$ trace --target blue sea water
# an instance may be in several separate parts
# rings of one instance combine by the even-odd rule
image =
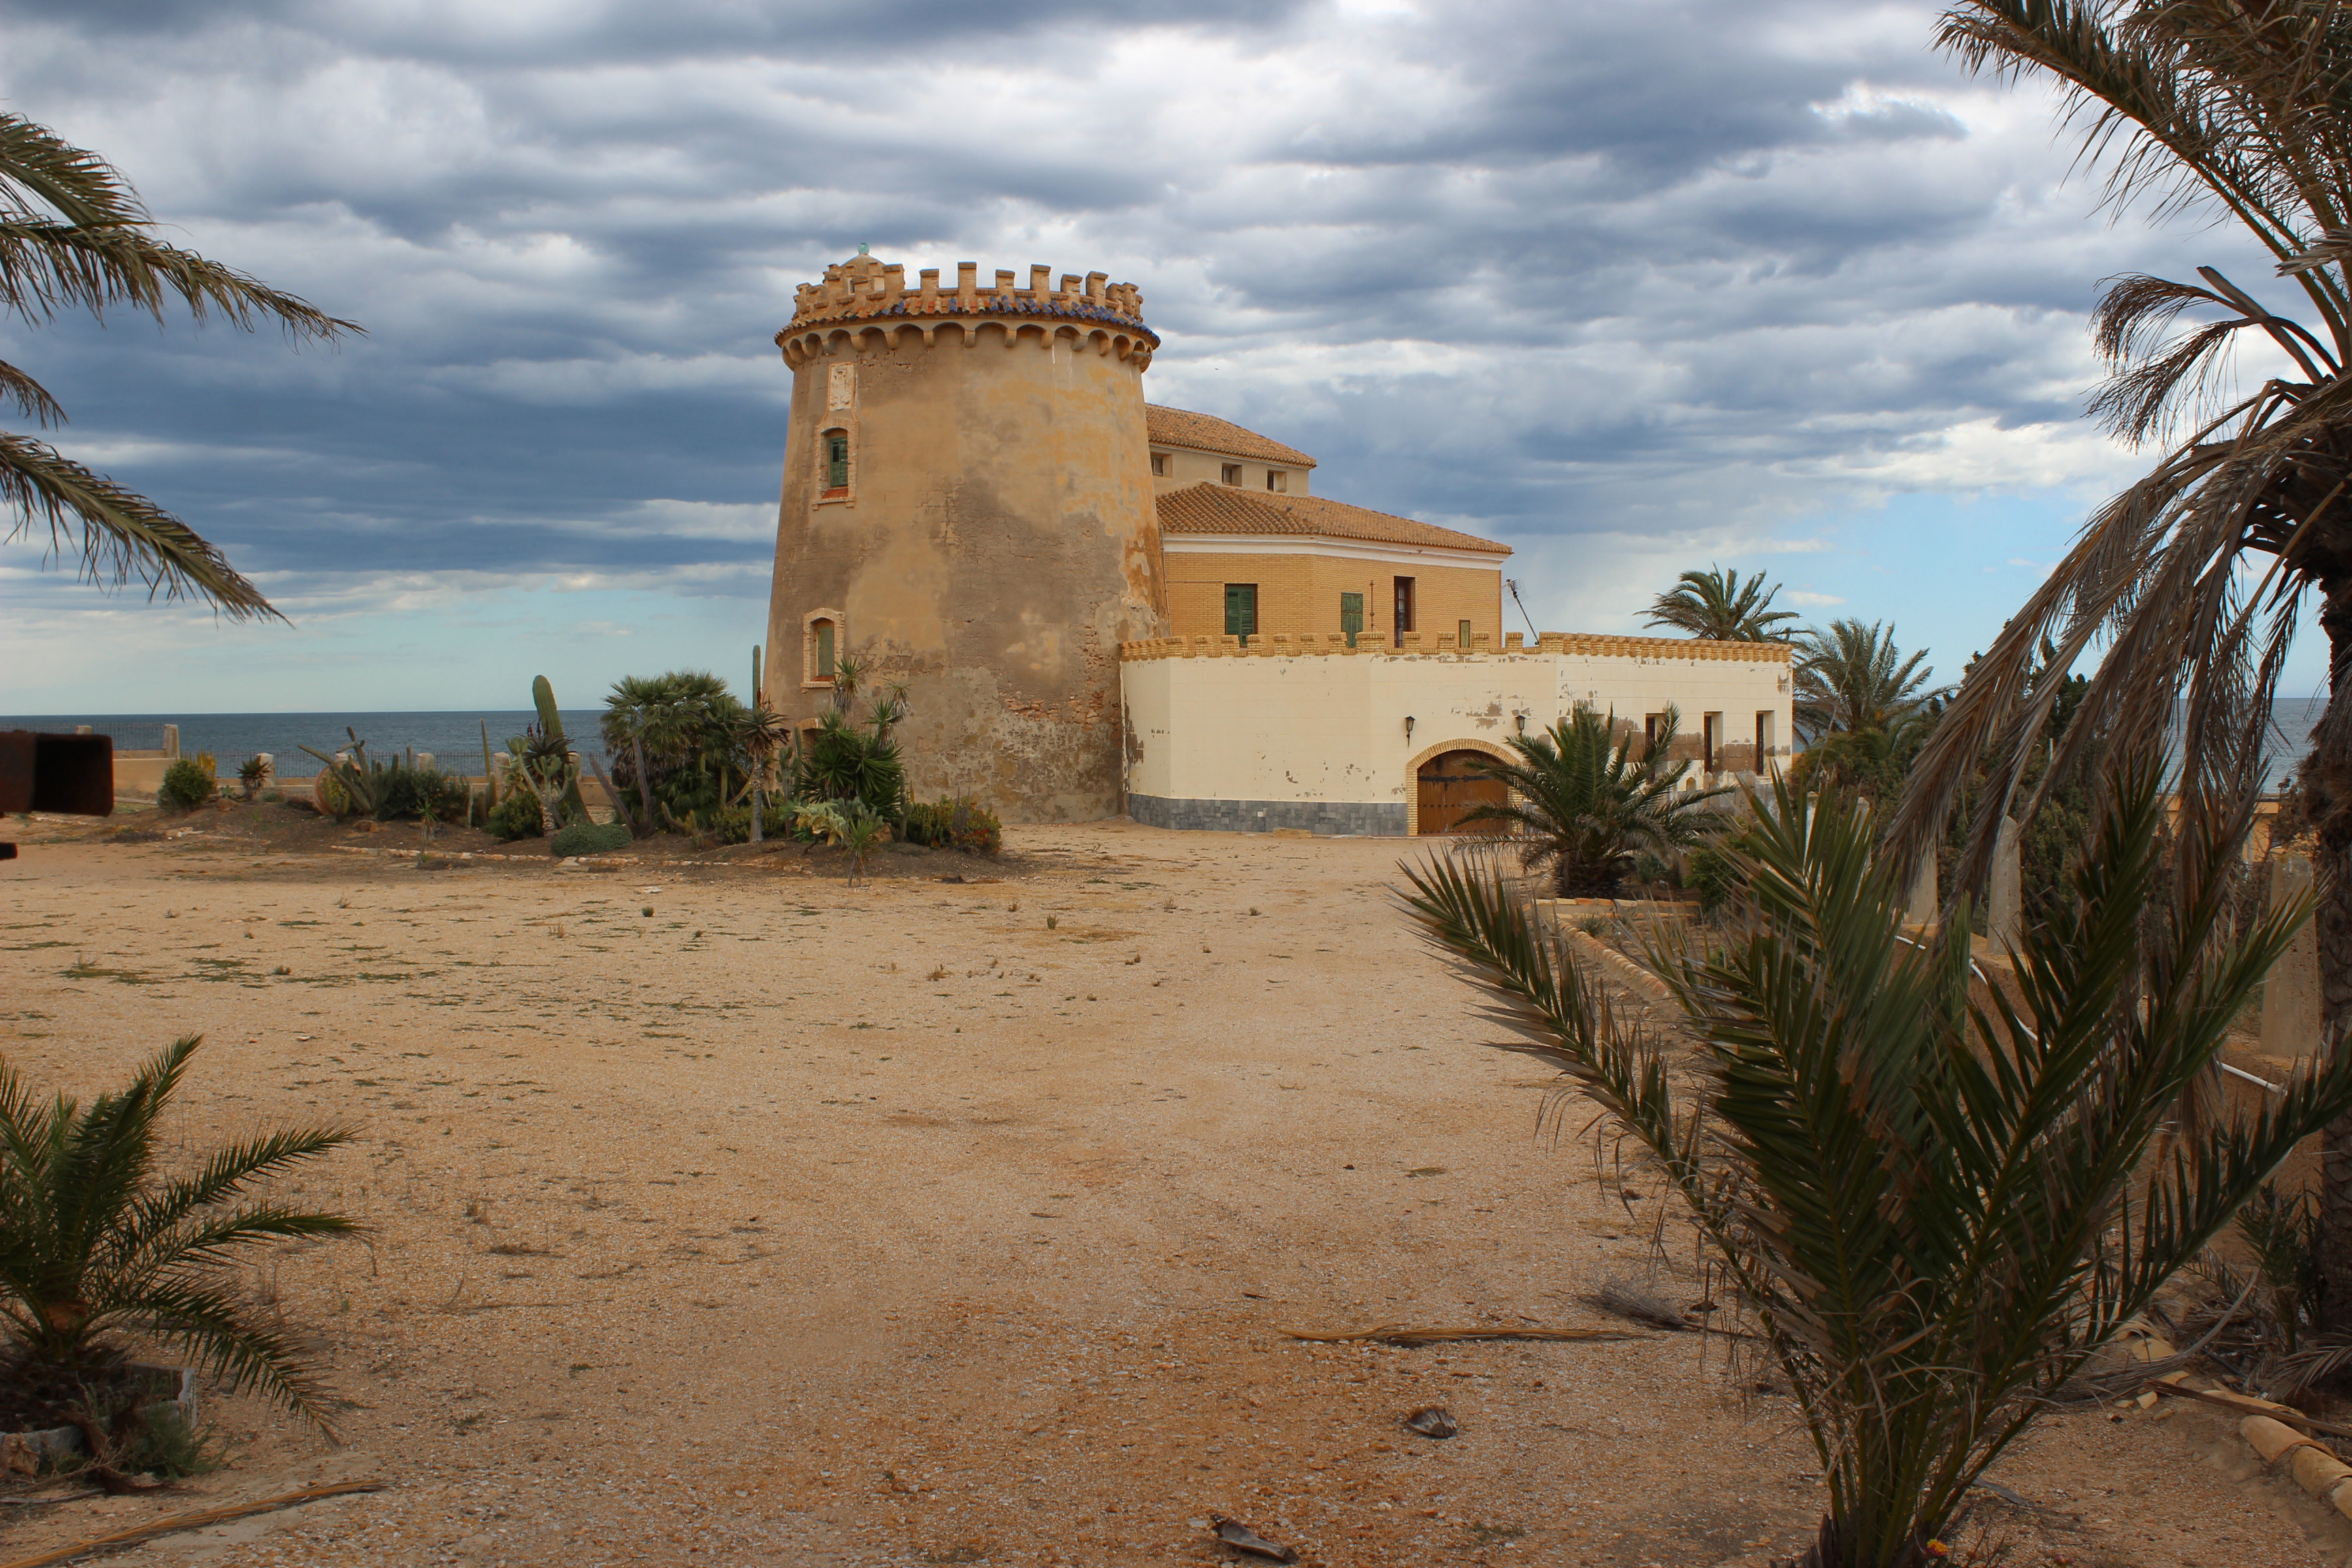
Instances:
[[[351,745],[350,729],[367,744],[370,757],[388,760],[405,751],[431,752],[447,771],[475,775],[482,773],[482,729],[487,724],[491,749],[502,752],[509,737],[521,734],[538,717],[531,710],[465,711],[0,716],[0,729],[69,731],[81,723],[112,738],[118,750],[151,750],[162,747],[163,725],[177,723],[183,756],[210,751],[223,776],[234,775],[239,763],[257,753],[272,753],[278,777],[313,777],[321,764],[299,748],[306,744],[330,755]],[[597,710],[560,710],[567,737],[583,754],[602,754]]]
[[[118,750],[160,748],[165,723],[178,723],[183,755],[209,750],[226,776],[247,756],[269,752],[282,778],[315,775],[320,764],[299,748],[306,743],[330,754],[349,745],[347,727],[367,742],[372,756],[387,758],[405,750],[430,752],[451,772],[480,773],[482,728],[487,723],[491,748],[503,751],[507,737],[520,734],[537,717],[531,710],[453,711],[0,716],[0,728],[68,731],[84,723],[113,738]],[[2283,699],[2275,704],[2265,763],[2265,786],[2277,789],[2310,749],[2308,735],[2326,705],[2324,699]],[[597,710],[562,710],[562,721],[576,749],[588,741],[601,755]],[[2176,768],[2179,760],[2177,738],[2168,762]]]

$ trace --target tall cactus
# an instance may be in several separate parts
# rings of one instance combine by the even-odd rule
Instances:
[[[567,740],[551,682],[544,675],[534,677],[532,691],[542,733],[554,742],[562,742]],[[591,821],[579,788],[577,769],[573,771],[562,797],[561,809],[564,820],[557,826]]]

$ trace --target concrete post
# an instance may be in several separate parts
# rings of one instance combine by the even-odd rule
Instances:
[[[1988,939],[1996,952],[2018,942],[2021,934],[2021,866],[2019,833],[2015,820],[2004,817],[2000,824],[1988,889]]]
[[[429,770],[436,766],[436,754],[430,752],[417,752],[415,755],[415,763],[418,768]]]
[[[163,749],[166,759],[178,760],[181,754],[180,748],[179,727],[175,724],[163,725]]]
[[[1938,910],[1938,874],[1936,857],[1931,851],[1923,859],[1911,882],[1905,916],[1905,923],[1925,925],[1936,921]]]
[[[2315,1055],[2319,1037],[2320,1005],[2316,924],[2307,922],[2269,973],[2263,986],[2261,1039],[2263,1054],[2289,1059]],[[2283,855],[2272,860],[2268,899],[2273,909],[2310,889],[2314,877],[2310,860],[2298,855]]]

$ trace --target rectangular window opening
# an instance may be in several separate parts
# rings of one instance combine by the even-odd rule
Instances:
[[[1266,472],[1265,488],[1269,492],[1286,493],[1286,471],[1270,468]]]
[[[826,465],[826,486],[828,490],[843,490],[847,488],[849,477],[849,439],[845,433],[829,433],[825,437]]]
[[[819,620],[813,627],[813,644],[810,679],[830,683],[835,677],[835,626],[830,620]]]
[[[1364,595],[1358,593],[1343,593],[1339,595],[1340,605],[1340,628],[1347,638],[1348,646],[1351,647],[1358,646],[1358,638],[1364,629]]]
[[[1756,741],[1757,768],[1759,773],[1767,770],[1767,759],[1773,755],[1773,713],[1769,710],[1760,710],[1756,715]]]
[[[1413,619],[1415,579],[1409,577],[1397,577],[1392,580],[1393,590],[1392,633],[1395,647],[1402,647],[1404,635],[1417,629]]]
[[[1705,772],[1712,773],[1717,770],[1718,757],[1722,728],[1722,713],[1704,713],[1702,720],[1702,765]]]
[[[1465,619],[1458,622],[1457,647],[1465,651],[1471,648],[1473,642],[1473,625],[1470,620]]]
[[[1644,750],[1643,754],[1645,758],[1655,751],[1663,715],[1653,713],[1644,716]]]
[[[1257,584],[1226,584],[1225,588],[1225,634],[1239,638],[1245,647],[1248,638],[1257,632]]]
[[[1228,464],[1222,467],[1222,482],[1230,486],[1239,487],[1242,483],[1242,466],[1235,464]]]
[[[1156,477],[1166,477],[1169,472],[1169,464],[1168,454],[1155,452],[1150,454],[1150,471]]]

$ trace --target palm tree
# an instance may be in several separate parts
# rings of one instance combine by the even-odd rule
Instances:
[[[610,692],[600,725],[604,741],[636,793],[649,831],[658,814],[667,813],[675,820],[693,811],[716,809],[731,796],[730,774],[747,763],[739,743],[751,710],[730,693],[724,679],[708,671],[682,670],[650,678],[623,678]]]
[[[1790,634],[1777,627],[1799,618],[1792,613],[1769,608],[1780,589],[1777,584],[1767,589],[1760,571],[1744,582],[1738,571],[1725,572],[1718,567],[1705,572],[1686,571],[1680,574],[1675,587],[1654,599],[1645,625],[1669,626],[1703,640],[1759,642],[1788,640]]]
[[[257,1316],[227,1266],[238,1253],[273,1241],[346,1234],[357,1228],[344,1216],[298,1210],[272,1201],[236,1201],[254,1182],[268,1180],[348,1142],[351,1131],[335,1127],[288,1130],[248,1137],[210,1152],[188,1173],[168,1178],[157,1171],[160,1122],[202,1037],[186,1036],[150,1060],[123,1092],[100,1094],[85,1108],[68,1096],[45,1100],[0,1062],[0,1329],[10,1382],[89,1440],[98,1479],[114,1489],[131,1484],[111,1464],[126,1434],[138,1430],[140,1390],[125,1374],[125,1334],[176,1347],[233,1388],[250,1388],[316,1421],[323,1394],[316,1374],[279,1328]],[[107,1422],[92,1408],[91,1394],[131,1381],[128,1403]]]
[[[200,323],[215,313],[248,331],[262,318],[275,319],[293,339],[330,339],[362,330],[231,268],[156,240],[154,222],[125,179],[100,155],[64,142],[48,130],[16,113],[0,113],[0,304],[27,326],[45,326],[60,309],[85,310],[102,321],[109,308],[126,307],[163,321],[173,299]],[[84,578],[120,586],[135,574],[165,599],[195,595],[234,620],[278,616],[265,597],[211,544],[163,508],[63,456],[41,439],[0,430],[0,503],[16,513],[9,541],[46,521],[53,552],[75,533]],[[65,422],[64,410],[36,380],[13,365],[0,363],[0,404],[12,403],[44,429]]]
[[[1958,0],[1944,16],[1941,43],[1974,69],[2058,84],[2087,163],[2105,168],[2106,203],[2230,220],[2259,243],[2294,291],[2302,320],[2274,311],[2210,266],[2189,281],[2131,274],[2109,279],[2094,319],[2095,342],[2112,372],[2090,410],[2126,441],[2167,443],[2151,472],[2091,514],[2073,548],[1968,675],[1922,756],[1891,829],[1897,854],[1916,859],[1939,840],[1960,784],[1990,757],[1956,883],[1980,885],[2003,816],[2031,822],[2053,788],[2116,742],[2162,733],[2179,713],[2186,794],[2228,801],[2261,789],[2262,739],[2296,621],[2315,594],[2330,647],[2330,698],[2297,786],[2316,832],[2324,1049],[2339,1050],[2352,1010],[2352,128],[2341,88],[2352,76],[2352,22],[2328,0]],[[2339,1326],[2352,1322],[2352,1121],[2328,1130],[2323,1163],[2327,1307]],[[2023,784],[2063,677],[2097,639],[2104,656],[2038,786]],[[2230,351],[2251,331],[2282,366],[2248,395],[2221,396]],[[2057,646],[2048,676],[2036,679],[2034,652],[2044,636]]]
[[[1923,689],[1932,674],[1922,650],[1904,658],[1895,643],[1893,625],[1844,618],[1832,621],[1826,630],[1810,629],[1798,637],[1799,652],[1795,665],[1794,724],[1810,742],[1832,734],[1855,734],[1876,731],[1899,739],[1904,729],[1916,721],[1935,693]]]
[[[2146,763],[2109,783],[2116,805],[2074,873],[2074,899],[2021,941],[2017,1003],[2001,990],[1972,1004],[1965,919],[1931,947],[1905,940],[1904,884],[1865,805],[1832,793],[1815,804],[1783,779],[1736,847],[1733,934],[1709,947],[1654,955],[1701,1047],[1692,1076],[1636,1026],[1614,1018],[1598,979],[1500,883],[1444,860],[1413,873],[1406,900],[1432,943],[1486,993],[1486,1016],[1517,1037],[1502,1047],[1549,1061],[1655,1162],[1793,1389],[1825,1477],[1828,1504],[1806,1568],[1916,1568],[1934,1559],[1968,1489],[2068,1382],[2223,1226],[2300,1139],[2352,1105],[2352,1055],[2294,1076],[2279,1095],[2194,1131],[2169,1124],[2184,1090],[2220,1060],[2230,1019],[2308,915],[2304,903],[2233,931],[2231,868],[2248,818],[2188,822],[2166,891],[2159,771]]]
[[[1476,770],[1505,783],[1511,796],[1504,803],[1477,805],[1462,816],[1462,826],[1490,822],[1505,825],[1525,838],[1520,856],[1528,868],[1550,867],[1559,897],[1614,897],[1639,853],[1670,854],[1721,833],[1730,819],[1706,804],[1731,792],[1727,787],[1682,789],[1692,763],[1667,760],[1679,723],[1678,710],[1669,706],[1661,716],[1659,731],[1638,759],[1614,738],[1615,721],[1580,703],[1564,719],[1535,736],[1509,740],[1520,761],[1480,760]]]

